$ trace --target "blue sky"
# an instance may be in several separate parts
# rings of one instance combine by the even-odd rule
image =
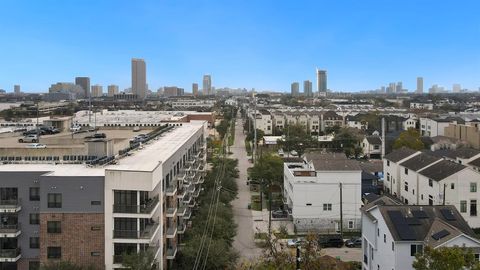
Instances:
[[[315,67],[326,69],[328,73],[328,88],[335,90],[354,90],[373,89],[391,82],[402,81],[405,87],[415,90],[415,77],[424,76],[426,90],[433,82],[451,88],[452,83],[461,83],[464,88],[479,89],[480,80],[480,1],[442,0],[320,0],[306,1],[256,0],[208,1],[200,0],[142,1],[120,0],[113,1],[61,0],[23,1],[19,0],[0,0],[0,88],[12,91],[14,84],[20,84],[23,91],[46,91],[52,82],[73,81],[75,76],[90,76],[93,84],[118,84],[122,90],[130,85],[130,58],[145,58],[147,65],[147,79],[151,90],[167,85],[177,85],[190,91],[192,81],[201,84],[203,74],[212,74],[213,85],[289,91],[291,81],[315,80]]]

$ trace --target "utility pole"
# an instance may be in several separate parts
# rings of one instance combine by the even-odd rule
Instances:
[[[253,163],[254,165],[256,161],[257,143],[257,137],[256,120],[256,102],[255,93],[253,93],[254,105],[254,143],[254,148],[252,157]]]
[[[339,184],[340,192],[340,233],[342,240],[343,238],[343,200],[342,195],[343,197],[342,187],[342,183]]]
[[[269,201],[269,216],[268,231],[270,237],[271,234],[271,223],[272,207],[272,199],[271,186],[269,183],[267,187],[268,187]]]
[[[443,204],[441,205],[445,205],[446,195],[446,184],[444,184],[443,187]]]
[[[296,249],[296,270],[300,270],[300,263],[301,259],[300,254],[300,245],[297,244]]]

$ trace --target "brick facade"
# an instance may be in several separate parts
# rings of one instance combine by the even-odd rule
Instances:
[[[105,250],[104,215],[96,213],[42,213],[40,216],[40,260],[43,265],[56,260],[69,261],[83,266],[93,265],[99,269],[105,269]],[[61,233],[47,233],[47,221],[61,221]],[[61,259],[47,259],[47,247],[61,247]],[[97,227],[92,230],[92,226]]]

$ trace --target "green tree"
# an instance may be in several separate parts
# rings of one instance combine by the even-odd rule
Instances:
[[[412,128],[411,128],[406,131],[402,132],[399,136],[395,141],[393,145],[393,149],[398,149],[404,147],[406,147],[415,150],[421,150],[425,147],[423,143],[420,138],[420,133],[416,130]]]
[[[142,251],[137,253],[135,252],[128,254],[124,254],[122,259],[122,264],[126,269],[133,270],[147,270],[152,269],[155,262],[154,255],[152,251],[146,250],[148,251]]]
[[[348,156],[354,155],[357,156],[361,153],[362,149],[358,146],[360,139],[360,137],[358,133],[355,129],[347,128],[343,128],[338,131],[334,138],[334,143],[335,147],[339,149],[343,149],[344,153]]]
[[[437,249],[434,249],[428,246],[427,246],[422,253],[417,253],[415,257],[415,261],[413,263],[413,268],[417,270],[480,270],[480,265],[478,261],[476,261],[474,256],[471,250],[466,248],[454,247],[441,247]]]
[[[221,121],[219,125],[215,127],[220,136],[221,139],[223,139],[228,129],[229,125],[229,121],[225,119]]]
[[[251,168],[250,173],[250,178],[256,180],[260,180],[262,179],[268,181],[269,183],[282,184],[283,182],[283,160],[279,157],[269,153],[261,156],[258,160],[256,164]]]
[[[289,125],[284,129],[285,137],[283,140],[278,140],[278,144],[287,151],[291,151],[293,150],[297,152],[298,156],[302,156],[306,148],[311,147],[315,147],[315,142],[312,136],[308,134],[305,127],[301,125],[297,124],[295,125]]]
[[[257,129],[257,144],[263,139],[264,135],[265,135],[263,130]],[[252,128],[252,131],[248,134],[247,135],[246,139],[253,142],[255,136]]]

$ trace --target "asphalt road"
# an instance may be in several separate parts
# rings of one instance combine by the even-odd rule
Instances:
[[[247,169],[253,165],[248,161],[245,146],[245,136],[243,133],[243,126],[241,117],[236,119],[235,138],[234,145],[229,149],[233,153],[232,158],[238,159],[239,178],[237,179],[238,189],[238,194],[236,199],[232,202],[234,218],[235,222],[238,226],[237,230],[237,234],[234,240],[233,247],[239,252],[240,258],[239,262],[240,262],[254,258],[262,254],[262,249],[256,247],[254,241],[254,237],[253,220],[251,210],[248,209],[248,204],[250,201],[250,193],[249,188],[246,184],[247,176]]]

